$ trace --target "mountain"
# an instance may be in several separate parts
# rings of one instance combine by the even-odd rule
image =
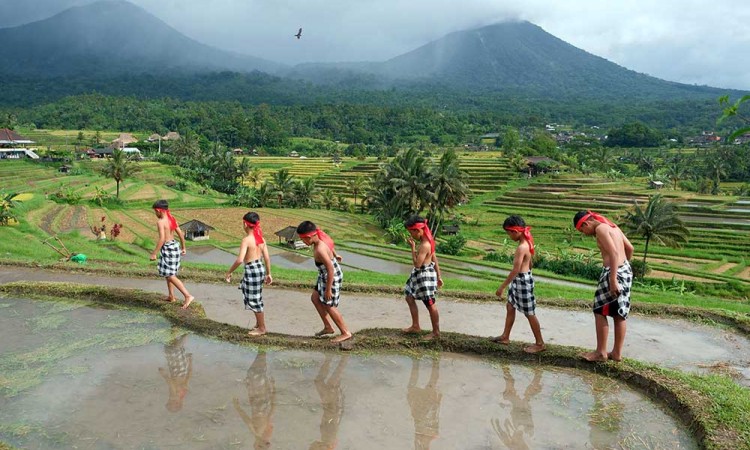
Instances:
[[[536,93],[554,97],[567,96],[589,96],[686,97],[718,95],[718,89],[666,81],[630,70],[580,49],[546,32],[538,26],[525,21],[495,24],[472,30],[455,32],[385,62],[310,64],[295,66],[290,76],[316,81],[333,79],[339,81],[347,77],[355,78],[361,74],[373,74],[395,81],[417,81],[425,83],[437,83],[446,87],[470,89],[476,92],[489,91]]]
[[[198,42],[185,36],[141,8],[128,2],[119,0],[98,2],[84,6],[71,8],[47,19],[11,28],[0,28],[0,73],[9,75],[47,77],[77,75],[108,75],[128,73],[155,73],[168,74],[177,70],[198,72],[226,70],[244,72],[256,70],[274,72],[282,68],[281,64],[255,57],[224,51]]]

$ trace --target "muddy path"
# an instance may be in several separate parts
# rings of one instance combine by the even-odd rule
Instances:
[[[663,319],[632,314],[628,320],[628,331],[624,352],[626,357],[682,370],[703,372],[713,368],[727,369],[740,377],[740,383],[750,386],[750,339],[728,330],[678,319]],[[321,323],[310,300],[310,292],[268,287],[264,291],[266,320],[269,331],[297,335],[313,334],[321,328]],[[399,328],[407,326],[409,321],[408,309],[403,299],[398,297],[387,297],[343,292],[340,309],[351,331],[355,332],[367,328]],[[500,334],[505,318],[504,303],[475,303],[438,299],[442,330],[489,337]],[[589,348],[595,344],[594,326],[592,314],[584,311],[539,307],[537,312],[545,342]],[[253,313],[244,310],[241,293],[236,285],[186,282],[188,289],[203,306],[209,318],[221,322],[246,327],[254,324]],[[17,268],[5,268],[0,275],[0,283],[19,281],[51,281],[72,282],[166,293],[166,285],[162,279],[130,279]],[[518,314],[511,338],[515,341],[534,342],[527,321]],[[419,304],[422,329],[430,329],[429,317],[423,307]],[[610,330],[610,347],[613,334]]]

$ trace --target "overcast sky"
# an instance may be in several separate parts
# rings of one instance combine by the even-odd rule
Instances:
[[[742,0],[380,0],[131,0],[188,36],[214,46],[290,64],[317,61],[382,61],[398,55],[452,32],[509,20],[527,20],[540,26],[550,33],[578,47],[628,68],[671,81],[750,90],[750,2]],[[93,0],[0,0],[0,26],[11,26],[48,17],[70,6],[91,3]],[[304,28],[301,40],[292,37],[299,27]]]

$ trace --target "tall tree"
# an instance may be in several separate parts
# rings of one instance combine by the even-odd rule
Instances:
[[[282,202],[284,199],[289,197],[293,190],[295,183],[293,176],[289,174],[289,169],[284,168],[274,173],[271,180],[277,199],[279,207],[282,207]]]
[[[12,220],[14,221],[18,219],[17,218],[14,210],[17,206],[18,200],[15,200],[18,194],[16,193],[0,193],[0,225],[9,225]]]
[[[434,194],[434,198],[430,203],[430,216],[432,220],[433,231],[437,232],[442,225],[445,214],[460,203],[466,200],[470,192],[467,182],[468,175],[460,170],[460,165],[458,156],[452,148],[443,153],[438,163],[431,171],[431,189]]]
[[[367,181],[363,176],[359,175],[353,178],[346,181],[346,186],[348,190],[352,192],[354,199],[354,204],[356,208],[356,206],[359,195],[361,193],[366,189]]]
[[[654,241],[662,245],[673,247],[678,246],[688,241],[689,232],[678,215],[672,203],[663,198],[661,193],[650,197],[645,209],[636,203],[632,211],[628,212],[625,217],[624,228],[628,231],[644,238],[645,242],[643,261],[645,266],[650,242]]]
[[[679,181],[686,177],[687,173],[687,169],[680,156],[676,155],[667,161],[666,171],[666,175],[672,183],[673,189],[677,189],[677,185]]]
[[[100,169],[103,176],[114,179],[116,182],[116,197],[119,198],[120,189],[120,185],[122,181],[133,175],[141,170],[135,161],[130,159],[126,153],[120,149],[115,149],[111,158],[107,159],[104,166]]]

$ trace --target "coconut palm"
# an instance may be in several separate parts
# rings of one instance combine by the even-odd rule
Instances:
[[[261,170],[257,167],[252,167],[246,177],[246,179],[254,186],[252,187],[256,187],[258,182],[260,182],[262,175]]]
[[[325,189],[321,194],[321,202],[325,209],[330,210],[334,204],[336,200],[336,196],[331,189]]]
[[[197,136],[193,133],[187,133],[183,135],[170,146],[170,150],[176,159],[179,161],[193,160],[199,157],[201,152]]]
[[[727,176],[727,170],[729,167],[725,158],[717,151],[706,155],[705,163],[706,175],[712,179],[713,185],[712,193],[718,195],[721,178]]]
[[[266,207],[271,201],[273,197],[275,192],[275,188],[268,182],[264,182],[256,189],[256,196],[259,207]]]
[[[645,209],[636,202],[633,210],[628,212],[625,217],[624,228],[628,231],[644,238],[645,242],[643,261],[645,266],[650,241],[654,241],[662,245],[673,247],[678,246],[688,241],[689,231],[679,217],[672,203],[663,198],[661,193],[650,197]]]
[[[347,189],[353,193],[354,201],[354,205],[356,206],[359,194],[365,192],[367,181],[362,175],[358,175],[352,179],[346,181],[346,185]]]
[[[679,155],[669,159],[667,165],[665,175],[669,178],[673,185],[673,189],[677,189],[677,185],[679,181],[686,177],[688,172],[686,167]]]
[[[434,198],[430,205],[430,217],[432,218],[434,231],[438,230],[442,224],[445,213],[467,199],[470,192],[467,182],[467,177],[466,173],[461,171],[459,165],[459,158],[455,151],[451,149],[444,152],[439,161],[438,165],[434,167],[431,173],[431,181],[430,186],[431,190],[434,194]]]
[[[394,189],[396,194],[397,200],[406,206],[411,213],[420,213],[435,195],[429,190],[429,174],[428,161],[423,156],[419,155],[416,148],[411,148],[399,154],[388,167],[388,177],[391,185]]]
[[[311,207],[315,202],[315,196],[317,195],[318,189],[314,178],[307,178],[294,184],[293,191],[294,202],[296,207],[307,208]]]
[[[116,182],[116,197],[119,198],[120,186],[121,182],[141,170],[135,161],[130,159],[126,153],[120,149],[115,149],[113,152],[112,157],[107,160],[105,164],[101,169],[102,175],[108,178],[113,178]]]
[[[277,199],[279,207],[282,207],[282,202],[285,198],[289,197],[293,190],[295,183],[293,176],[289,174],[289,169],[281,169],[273,175],[271,180]]]

